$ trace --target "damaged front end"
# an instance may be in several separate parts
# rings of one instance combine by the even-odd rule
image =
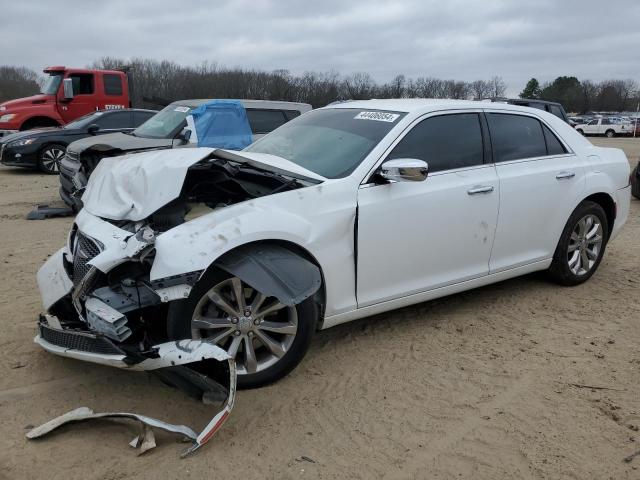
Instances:
[[[130,224],[122,228],[81,211],[70,234],[68,245],[51,256],[38,272],[37,278],[44,306],[48,313],[40,315],[35,342],[50,353],[80,360],[136,371],[149,371],[160,377],[162,381],[184,391],[193,398],[220,407],[214,417],[199,434],[187,427],[173,425],[143,416],[125,413],[95,414],[87,409],[70,412],[28,433],[28,438],[37,438],[67,422],[108,417],[133,418],[145,425],[136,445],[144,452],[154,442],[150,426],[182,434],[193,443],[184,453],[192,453],[209,440],[226,420],[233,406],[236,386],[236,369],[234,360],[221,348],[204,340],[171,340],[167,337],[165,321],[167,302],[188,296],[191,287],[202,272],[193,272],[153,282],[149,280],[149,272],[153,261],[155,232],[148,227]],[[90,231],[101,240],[88,236],[84,231]]]
[[[77,215],[66,246],[51,256],[38,272],[37,280],[46,313],[40,316],[35,343],[53,354],[129,370],[154,372],[165,382],[186,391],[191,396],[207,403],[221,402],[221,410],[200,434],[186,435],[194,442],[188,452],[192,452],[208,440],[226,419],[233,406],[236,384],[236,366],[233,358],[219,346],[204,339],[171,339],[167,326],[167,316],[171,303],[186,299],[210,264],[179,259],[176,249],[159,254],[158,241],[175,228],[192,219],[238,203],[320,182],[296,171],[283,176],[281,165],[271,166],[249,159],[244,163],[235,154],[211,149],[184,149],[180,151],[147,152],[133,158],[106,159],[98,165],[83,199],[85,207]],[[148,425],[131,413],[95,414],[87,409],[68,413],[31,432],[35,438],[66,422],[109,416],[135,418]],[[306,297],[318,289],[320,275],[314,265],[314,275],[308,276],[313,288],[303,288]],[[154,276],[154,267],[168,264],[178,265],[178,272]],[[282,287],[269,295],[298,299],[299,289],[290,292]],[[232,257],[218,266],[229,270],[242,269],[243,264]],[[147,436],[143,432],[136,443],[143,445]],[[176,426],[165,424],[170,432]]]

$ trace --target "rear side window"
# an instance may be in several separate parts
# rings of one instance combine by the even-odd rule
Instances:
[[[547,154],[546,144],[541,124],[537,119],[531,117],[520,115],[488,113],[487,118],[491,134],[495,161],[500,162],[543,156]]]
[[[103,114],[95,123],[99,125],[100,129],[104,130],[109,129],[117,129],[132,128],[131,123],[131,112],[127,111],[123,111],[121,112],[111,112]]]
[[[544,137],[546,142],[547,150],[547,155],[560,155],[568,152],[559,140],[551,130],[543,124]]]
[[[143,112],[135,111],[134,113],[133,111],[134,122],[133,120],[134,125],[133,126],[137,128],[139,126],[157,113],[158,112]]]
[[[120,75],[110,74],[103,74],[104,91],[107,96],[121,96],[123,93],[122,79]]]
[[[72,82],[74,95],[93,94],[94,92],[94,79],[93,74],[73,74],[68,77],[72,79]]]
[[[562,110],[559,106],[555,105],[550,105],[550,113],[564,120],[566,118],[565,117]]]
[[[429,164],[429,172],[433,172],[479,165],[483,163],[483,141],[480,121],[478,113],[465,113],[436,116],[424,120],[417,125],[400,141],[389,155],[388,159],[403,158],[411,158],[423,160]]]
[[[269,110],[247,109],[247,115],[253,134],[265,134],[271,132],[288,121],[281,110]]]
[[[287,121],[289,121],[301,115],[300,111],[296,110],[283,110],[283,112],[285,116]]]

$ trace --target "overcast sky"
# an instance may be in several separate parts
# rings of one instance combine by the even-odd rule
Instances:
[[[100,0],[2,0],[0,36],[0,64],[23,65],[38,71],[49,65],[84,66],[103,56],[129,58],[138,56],[172,60],[187,65],[208,61],[231,67],[236,66],[269,70],[287,69],[293,72],[336,70],[345,74],[365,70],[381,83],[402,72],[408,77],[426,76],[470,80],[501,75],[508,85],[508,94],[517,94],[532,75],[543,82],[561,75],[574,75],[581,79],[640,78],[640,0],[398,0],[394,1],[356,0],[324,0],[320,1],[264,0],[205,1],[195,0]]]

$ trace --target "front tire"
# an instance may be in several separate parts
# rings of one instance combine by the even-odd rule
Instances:
[[[605,136],[608,138],[612,138],[615,137],[615,131],[610,129],[605,132]]]
[[[167,327],[169,339],[202,338],[209,339],[236,359],[239,388],[256,388],[276,381],[288,374],[299,364],[308,349],[318,322],[318,310],[313,296],[292,307],[284,306],[274,297],[267,297],[232,275],[212,267],[203,276],[194,287],[187,299],[173,302],[169,306]]]
[[[40,152],[38,160],[38,167],[42,172],[53,175],[59,174],[60,167],[60,163],[66,152],[66,146],[59,144],[48,144]]]
[[[608,239],[608,223],[606,215],[603,209],[599,204],[589,201],[584,201],[573,211],[566,224],[559,241],[549,271],[550,277],[557,283],[568,286],[578,285],[588,280],[596,271],[603,257]]]

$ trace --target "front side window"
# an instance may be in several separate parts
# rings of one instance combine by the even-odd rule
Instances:
[[[592,126],[594,125],[598,125],[598,120],[596,119],[597,120],[593,120],[588,123],[588,125]]]
[[[406,158],[420,159],[428,163],[430,173],[445,170],[475,166],[483,163],[483,140],[480,120],[478,113],[465,113],[463,114],[450,114],[427,118],[414,127],[396,146],[387,158],[389,159]]]
[[[94,94],[94,87],[93,74],[71,74],[68,78],[72,78],[73,91],[75,95]]]
[[[371,151],[407,113],[376,110],[372,111],[349,108],[329,108],[312,111],[289,122],[247,147],[244,151],[268,154],[284,158],[313,172],[328,178],[343,178],[352,173]]]
[[[488,113],[487,118],[491,135],[495,161],[500,162],[544,156],[547,154],[546,144],[541,124],[537,119],[528,116],[497,113]]]
[[[103,77],[104,91],[105,95],[112,96],[122,96],[123,94],[122,78],[120,75],[112,74],[104,74]]]

